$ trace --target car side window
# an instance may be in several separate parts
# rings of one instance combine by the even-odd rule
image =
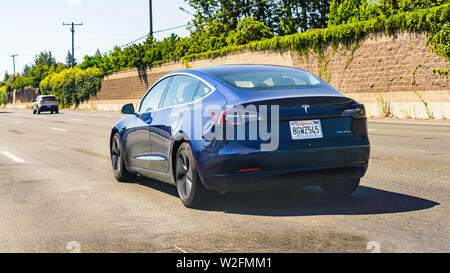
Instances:
[[[206,85],[205,83],[201,82],[200,82],[198,86],[197,90],[194,96],[193,100],[196,100],[201,98],[205,96],[211,92],[211,88]]]
[[[186,103],[192,102],[195,93],[200,82],[200,81],[194,78],[189,76],[179,75],[180,76],[175,76],[169,88],[165,99],[162,107],[168,107]]]
[[[172,77],[169,77],[165,79],[156,84],[147,94],[142,101],[140,105],[139,112],[142,113],[147,112],[158,109],[159,107],[160,102],[165,91],[167,86],[171,80]]]

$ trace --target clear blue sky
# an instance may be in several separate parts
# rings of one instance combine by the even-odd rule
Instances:
[[[32,63],[34,55],[43,50],[50,50],[59,62],[64,62],[68,50],[71,50],[71,34],[69,26],[63,26],[62,23],[81,22],[85,25],[75,28],[75,55],[79,63],[85,55],[94,55],[98,47],[102,53],[108,51],[116,45],[122,45],[142,36],[149,32],[149,17],[148,0],[6,0],[1,0],[2,11],[0,17],[0,79],[1,81],[6,70],[11,74],[13,73],[13,66],[10,54],[19,54],[16,58],[16,72],[21,72],[25,64]],[[181,6],[189,11],[194,12],[183,0],[153,0],[153,23],[155,31],[185,24],[192,19],[192,16],[180,10]],[[162,39],[172,32],[184,37],[190,33],[184,28],[180,28],[172,31],[155,34],[156,39]]]

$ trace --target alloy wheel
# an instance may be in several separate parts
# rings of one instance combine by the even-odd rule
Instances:
[[[115,174],[118,175],[120,172],[121,165],[120,162],[120,144],[118,138],[114,138],[112,143],[111,152],[111,156],[112,166]]]
[[[193,179],[193,172],[189,156],[185,150],[182,150],[179,154],[177,161],[177,165],[176,172],[177,183],[176,183],[179,195],[181,199],[185,201],[190,197],[192,189]]]

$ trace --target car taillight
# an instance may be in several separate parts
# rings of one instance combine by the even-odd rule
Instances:
[[[233,109],[231,110],[227,110],[223,111],[220,115],[211,115],[211,118],[215,120],[218,119],[217,125],[223,125],[221,126],[228,125],[241,125],[245,124],[249,122],[255,122],[260,121],[264,119],[263,116],[256,111],[252,111],[237,109]]]
[[[365,106],[362,104],[355,104],[357,105],[352,105],[351,108],[345,109],[343,112],[343,116],[350,116],[355,118],[358,119],[366,118],[367,117],[366,114]]]

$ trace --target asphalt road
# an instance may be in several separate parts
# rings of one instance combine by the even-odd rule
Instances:
[[[142,178],[132,184],[117,183],[112,175],[108,147],[108,140],[111,126],[121,117],[120,113],[63,111],[58,115],[32,115],[30,110],[0,110],[0,252],[66,252],[79,246],[81,252],[341,252],[370,252],[366,247],[373,245],[382,252],[450,252],[450,122],[428,121],[397,121],[371,120],[369,124],[372,147],[372,154],[368,172],[355,195],[342,199],[329,198],[317,187],[267,192],[235,193],[217,197],[203,210],[186,209],[178,199],[175,187],[160,182]]]

